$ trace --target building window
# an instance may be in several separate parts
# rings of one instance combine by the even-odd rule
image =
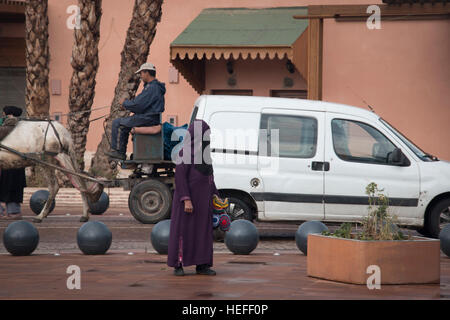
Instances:
[[[211,94],[214,95],[231,95],[248,96],[252,96],[253,94],[253,90],[229,90],[223,89],[225,90],[219,89],[215,90],[211,90]]]
[[[271,97],[291,98],[306,99],[307,99],[307,90],[271,90]]]
[[[26,73],[25,68],[0,68],[0,102],[2,107],[6,105],[11,105],[19,107],[25,110],[25,95],[26,77]]]
[[[62,120],[62,113],[60,112],[55,112],[57,113],[53,113],[53,119],[56,121],[61,122]]]

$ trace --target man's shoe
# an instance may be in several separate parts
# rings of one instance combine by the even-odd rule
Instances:
[[[126,154],[122,153],[118,152],[120,151],[114,150],[109,151],[111,152],[105,152],[105,154],[111,158],[119,159],[121,160],[125,160],[126,158]]]
[[[196,273],[200,275],[216,276],[216,272],[209,267],[203,267],[201,268],[196,268]]]
[[[176,267],[174,271],[174,275],[177,276],[184,276],[184,274],[185,276],[184,271],[182,267]]]

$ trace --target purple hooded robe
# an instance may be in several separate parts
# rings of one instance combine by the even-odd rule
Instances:
[[[186,156],[191,161],[184,161],[176,166],[175,177],[175,189],[172,206],[169,244],[168,251],[168,266],[173,267],[205,264],[209,266],[213,266],[213,246],[212,197],[214,194],[219,195],[215,185],[211,165],[195,165],[193,161],[195,152],[194,147],[194,127],[201,128],[202,137],[207,130],[209,133],[209,126],[203,120],[195,120],[189,127],[188,131],[191,139],[185,139],[183,149],[180,153],[181,157],[190,150],[190,157]],[[193,207],[193,212],[189,213],[184,211],[184,200],[191,199]],[[203,151],[206,145],[209,145],[209,141],[196,144],[197,151]]]

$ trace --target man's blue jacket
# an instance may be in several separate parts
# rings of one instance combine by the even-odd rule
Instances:
[[[164,96],[166,91],[165,84],[155,79],[152,81],[145,84],[143,89],[141,93],[132,100],[125,100],[123,104],[124,108],[134,113],[133,119],[139,120],[146,122],[148,119],[148,125],[159,124],[160,122],[160,114],[164,111],[165,107],[165,101]]]

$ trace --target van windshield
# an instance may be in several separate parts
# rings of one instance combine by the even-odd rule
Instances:
[[[189,124],[193,124],[192,123],[196,118],[198,111],[198,106],[194,106],[194,107],[190,120]]]
[[[403,143],[407,145],[410,150],[415,153],[417,157],[421,159],[423,161],[429,162],[430,161],[438,161],[437,157],[434,156],[426,153],[427,152],[422,151],[421,149],[408,139],[401,133],[392,126],[386,121],[384,119],[380,118],[379,120],[393,133],[400,139],[401,139]]]

